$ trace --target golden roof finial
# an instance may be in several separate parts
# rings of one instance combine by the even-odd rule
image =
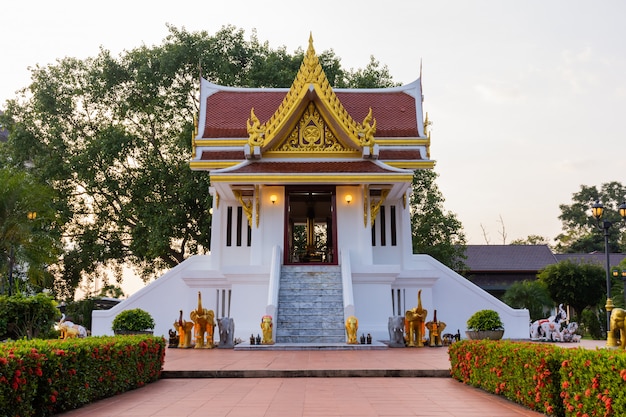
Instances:
[[[258,118],[254,112],[254,108],[252,108],[250,113],[250,117],[247,121],[247,131],[249,135],[249,139],[248,143],[252,146],[260,146],[263,144],[264,134],[264,130]]]

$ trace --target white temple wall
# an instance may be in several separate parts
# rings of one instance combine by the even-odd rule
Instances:
[[[358,186],[336,186],[336,201],[337,213],[336,217],[337,227],[337,239],[338,253],[345,251],[349,251],[353,264],[371,265],[373,257],[371,243],[371,231],[369,224],[364,226],[363,188]],[[345,201],[346,195],[352,195],[352,200],[350,204]]]
[[[284,219],[285,211],[284,206],[285,202],[284,187],[280,186],[266,186],[261,188],[261,194],[259,200],[260,207],[259,218],[259,226],[254,225],[252,229],[252,238],[251,265],[268,265],[272,256],[272,248],[276,246],[284,247]],[[270,199],[272,195],[276,196],[276,200],[273,204]]]
[[[400,264],[402,257],[402,231],[404,226],[402,220],[403,212],[402,202],[398,200],[392,200],[384,204],[384,229],[382,226],[383,221],[382,216],[382,208],[377,215],[374,226],[375,234],[375,244],[372,249],[373,253],[373,264]],[[393,229],[392,212],[395,212],[395,227]],[[393,236],[395,228],[395,246],[393,243]],[[384,242],[382,235],[384,230]],[[371,229],[370,231],[370,242],[371,240]]]
[[[528,339],[530,319],[528,309],[513,309],[468,280],[447,267],[428,255],[413,255],[411,265],[402,272],[394,284],[395,288],[402,288],[408,286],[412,288],[432,288],[432,291],[422,291],[422,303],[424,308],[428,309],[428,318],[432,319],[434,309],[437,309],[437,317],[439,321],[443,321],[447,326],[444,333],[456,333],[458,329],[464,339],[465,337],[466,323],[469,317],[478,310],[491,309],[499,313],[505,329],[504,338],[509,339]],[[432,294],[432,301],[426,298],[428,293]],[[414,305],[408,304],[412,309],[416,304],[416,300]]]
[[[191,321],[188,314],[197,307],[197,293],[199,289],[203,292],[202,301],[204,308],[214,309],[214,296],[209,295],[204,288],[190,287],[187,282],[210,282],[217,286],[225,286],[225,279],[216,271],[211,271],[210,255],[197,255],[191,257],[114,307],[108,310],[92,311],[92,335],[96,336],[105,335],[113,335],[111,324],[116,315],[125,310],[140,308],[150,313],[154,319],[155,323],[154,335],[168,337],[168,331],[173,328],[173,322],[179,318],[179,312],[182,308],[184,320]]]
[[[234,320],[235,330],[235,337],[240,338],[244,341],[248,341],[251,333],[256,335],[261,333],[260,323],[263,315],[265,315],[267,300],[268,284],[258,282],[256,283],[250,283],[232,284],[233,296],[231,302],[231,316]],[[215,341],[219,340],[219,336],[217,336]]]

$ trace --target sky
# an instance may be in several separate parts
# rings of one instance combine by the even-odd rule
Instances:
[[[372,55],[388,68],[395,82],[409,83],[419,77],[421,63],[424,106],[431,121],[431,158],[436,159],[437,184],[445,199],[444,207],[460,219],[469,244],[500,244],[537,234],[552,239],[562,231],[559,204],[568,204],[581,185],[596,186],[612,181],[626,183],[626,137],[622,123],[626,118],[626,1],[534,0],[447,0],[329,1],[296,2],[285,0],[260,2],[247,0],[214,2],[186,0],[171,1],[113,0],[95,5],[76,0],[32,1],[3,3],[0,42],[0,108],[30,81],[29,67],[49,65],[64,57],[84,58],[97,55],[101,47],[116,54],[144,45],[159,45],[168,34],[166,23],[191,31],[204,30],[212,34],[228,24],[244,30],[248,39],[256,29],[257,37],[274,48],[285,46],[289,52],[307,47],[310,32],[318,53],[332,48],[346,69],[366,67]]]

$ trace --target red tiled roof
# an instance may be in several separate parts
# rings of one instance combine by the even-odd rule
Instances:
[[[354,162],[336,162],[338,161],[330,162],[323,161],[311,162],[253,162],[238,169],[233,171],[228,171],[228,174],[259,174],[263,173],[270,174],[270,173],[277,174],[332,173],[398,173],[395,171],[386,169],[370,161],[365,161],[359,160]]]
[[[201,155],[200,160],[244,160],[245,156],[242,148],[238,150],[227,151],[225,150],[216,151],[208,150],[204,150]]]
[[[229,138],[233,137],[242,138],[247,137],[246,122],[250,116],[251,107],[262,124],[266,122],[276,111],[287,92],[270,90],[261,92],[231,91],[220,91],[211,95],[207,99],[205,127],[203,134],[203,138]],[[403,92],[380,92],[336,91],[336,95],[354,120],[360,122],[364,119],[371,106],[374,117],[377,121],[376,137],[415,137],[419,136],[417,129],[417,119],[415,98]]]
[[[381,149],[379,152],[379,160],[423,160],[421,153],[419,149]]]

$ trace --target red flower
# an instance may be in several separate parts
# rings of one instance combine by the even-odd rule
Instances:
[[[562,384],[562,386],[565,390],[566,389],[569,387],[569,383],[568,381],[564,381]]]
[[[53,403],[57,402],[56,401],[56,397],[55,395],[51,395],[50,397],[50,401]]]

